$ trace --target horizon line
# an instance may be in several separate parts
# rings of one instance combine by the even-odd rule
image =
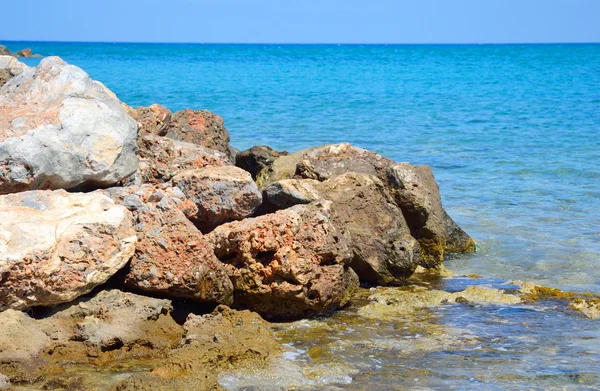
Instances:
[[[399,46],[404,45],[495,45],[553,45],[564,44],[568,45],[587,44],[600,44],[600,41],[581,41],[577,42],[573,41],[541,42],[423,42],[419,43],[403,42],[389,43],[381,42],[309,42],[200,42],[154,41],[78,41],[56,40],[6,40],[0,39],[0,43],[20,42],[35,43],[87,43],[110,44],[174,44],[209,45],[374,45],[395,45]]]

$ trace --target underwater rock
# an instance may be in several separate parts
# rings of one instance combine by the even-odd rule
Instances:
[[[185,213],[195,209],[195,205],[187,199],[179,189],[164,185],[144,185],[124,188],[116,188],[108,189],[103,192],[132,211],[138,239],[135,245],[135,253],[124,276],[124,284],[130,288],[163,297],[188,299],[205,303],[218,303],[231,304],[233,299],[233,287],[223,265],[215,256],[210,245],[202,234],[186,217]]]
[[[234,285],[234,307],[252,309],[267,318],[284,319],[298,318],[336,309],[346,304],[358,287],[358,276],[345,265],[352,257],[345,238],[332,222],[331,202],[325,201],[306,205],[300,205],[274,213],[225,224],[218,227],[207,236],[217,256],[226,266]]]
[[[63,190],[51,191],[34,191],[0,196],[0,311],[10,308],[18,309],[36,306],[47,306],[70,301],[105,282],[125,265],[133,255],[135,250],[136,235],[132,222],[132,214],[125,207],[117,205],[109,198],[99,193],[68,193]]]
[[[173,186],[177,186],[197,207],[197,213],[188,216],[201,230],[206,232],[223,223],[248,217],[252,215],[262,203],[262,195],[249,173],[235,166],[219,166],[185,171],[175,176],[172,180]]]
[[[138,164],[136,138],[138,125],[126,112],[117,97],[100,83],[92,80],[82,69],[66,63],[58,57],[50,57],[41,61],[37,67],[27,69],[4,85],[0,91],[0,194],[37,189],[64,189],[104,187],[112,185],[135,172]]]
[[[571,309],[581,313],[590,319],[596,319],[600,318],[600,295],[592,293],[588,293],[566,292],[556,288],[552,288],[536,284],[532,282],[514,281],[510,283],[520,287],[519,291],[523,294],[523,299],[528,301],[549,300],[556,300],[568,303]]]

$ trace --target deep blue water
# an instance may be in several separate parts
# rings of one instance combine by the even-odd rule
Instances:
[[[431,165],[440,184],[446,210],[479,242],[479,253],[448,260],[449,267],[460,273],[478,273],[488,277],[531,280],[565,289],[600,291],[600,44],[567,45],[263,45],[118,44],[4,42],[12,50],[30,47],[43,55],[57,55],[82,68],[113,90],[123,101],[133,106],[161,103],[173,110],[206,108],[223,116],[234,146],[241,150],[260,143],[291,151],[319,144],[347,141],[399,161]]]

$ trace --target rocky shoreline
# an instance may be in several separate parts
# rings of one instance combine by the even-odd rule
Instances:
[[[167,389],[216,389],[218,371],[235,368],[265,368],[284,351],[267,321],[290,321],[330,313],[349,304],[372,286],[404,286],[401,296],[393,289],[372,294],[361,316],[377,312],[403,314],[414,296],[428,296],[423,305],[438,305],[444,302],[518,303],[543,299],[563,299],[590,317],[597,317],[598,297],[571,294],[523,283],[521,292],[509,293],[472,289],[462,294],[444,294],[426,288],[406,291],[423,273],[440,276],[446,254],[475,252],[475,243],[443,209],[438,185],[429,167],[395,162],[373,152],[346,144],[326,145],[291,153],[260,146],[241,152],[232,147],[222,117],[205,110],[185,110],[174,113],[159,105],[134,109],[119,101],[115,94],[81,70],[56,57],[45,58],[34,69],[9,56],[0,56],[0,330],[0,390],[18,384],[41,384],[48,389],[85,389],[82,378],[68,373],[68,366],[113,367],[124,361],[139,369],[106,388],[120,390]]]

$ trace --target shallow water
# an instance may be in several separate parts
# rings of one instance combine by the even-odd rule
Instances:
[[[448,258],[446,265],[459,274],[477,273],[487,278],[476,283],[502,287],[506,280],[527,280],[568,290],[600,292],[600,49],[600,45],[459,45],[455,46],[209,45],[6,43],[13,51],[26,46],[46,55],[58,55],[82,68],[116,92],[121,99],[132,106],[160,103],[172,109],[206,108],[224,116],[234,146],[243,149],[260,143],[291,151],[318,144],[347,141],[399,161],[431,165],[438,180],[446,210],[478,241],[478,253]],[[597,321],[588,320],[557,302],[544,302],[534,306],[471,306],[467,304],[449,304],[390,319],[369,319],[357,315],[358,304],[329,317],[278,326],[278,336],[290,347],[284,359],[268,372],[224,374],[220,383],[231,390],[329,389],[426,390],[600,390],[600,329]],[[440,281],[438,288],[456,291],[476,280],[454,278]]]

